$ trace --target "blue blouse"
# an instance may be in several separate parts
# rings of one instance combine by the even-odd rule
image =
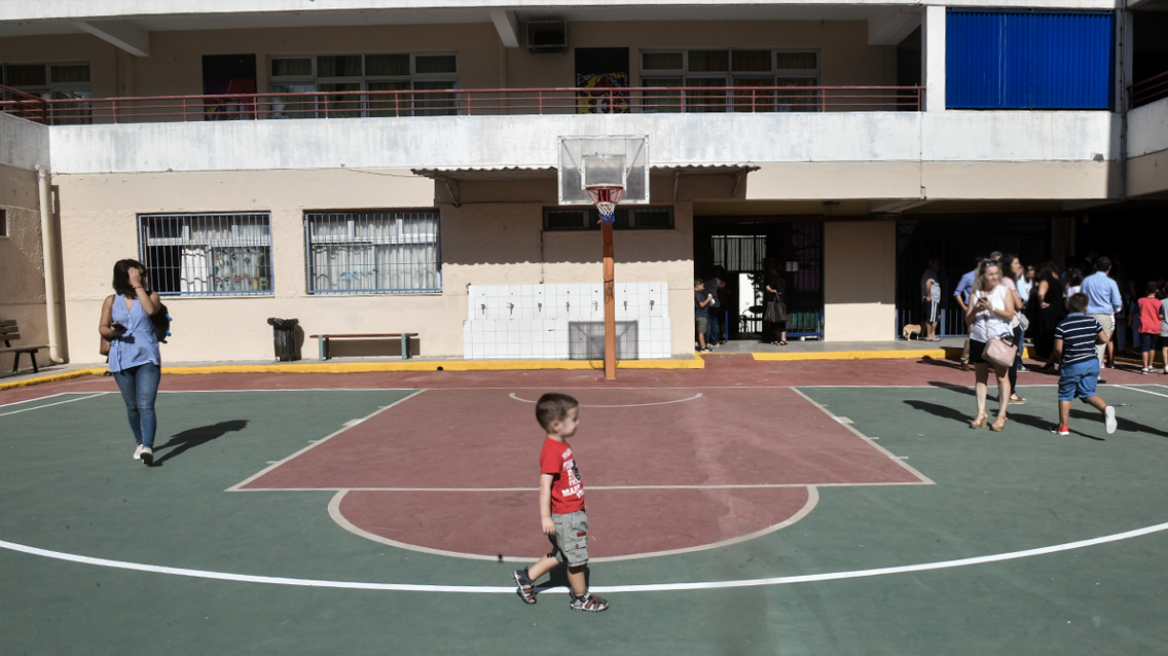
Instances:
[[[109,358],[109,371],[116,372],[148,363],[161,364],[159,344],[149,317],[135,296],[130,310],[126,309],[125,296],[119,294],[115,296],[112,309],[112,320],[128,328],[121,336],[111,340]]]

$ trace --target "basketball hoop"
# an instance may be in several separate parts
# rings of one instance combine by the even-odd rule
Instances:
[[[614,185],[593,185],[585,188],[600,213],[600,223],[611,225],[615,222],[615,209],[621,198],[624,190],[624,186]]]

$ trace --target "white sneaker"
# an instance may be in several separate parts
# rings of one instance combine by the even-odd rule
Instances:
[[[145,465],[151,466],[153,462],[153,453],[152,449],[143,447],[141,451],[140,458]]]
[[[1104,411],[1106,430],[1108,434],[1113,434],[1117,427],[1117,421],[1115,415],[1115,411],[1113,407],[1109,406]]]
[[[136,448],[133,455],[133,459],[140,460],[143,447],[140,443]]]

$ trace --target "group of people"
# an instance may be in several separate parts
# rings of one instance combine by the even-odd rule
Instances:
[[[1017,373],[1027,371],[1022,360],[1026,334],[1029,330],[1039,358],[1045,360],[1044,369],[1059,370],[1059,423],[1054,432],[1067,435],[1070,403],[1077,397],[1100,411],[1110,434],[1116,427],[1114,412],[1098,395],[1095,389],[1101,366],[1113,366],[1116,346],[1112,339],[1125,315],[1142,358],[1142,374],[1154,373],[1154,354],[1158,346],[1168,364],[1168,288],[1160,276],[1142,285],[1142,296],[1128,305],[1112,275],[1113,263],[1108,257],[1091,258],[1088,266],[1071,266],[1059,273],[1052,263],[1026,268],[1015,255],[996,252],[987,257],[978,256],[975,268],[963,276],[954,292],[954,299],[965,319],[969,331],[962,354],[962,370],[975,370],[977,413],[970,427],[981,428],[989,422],[986,407],[988,375],[991,366],[997,378],[1000,402],[997,417],[989,427],[998,432],[1005,428],[1008,405],[1027,402],[1017,394]],[[940,299],[939,260],[933,258],[922,278],[922,295],[926,317],[926,339],[936,340],[937,314]]]
[[[696,345],[699,352],[710,352],[727,340],[727,331],[722,322],[727,306],[725,271],[722,266],[714,266],[707,275],[694,277],[694,300]],[[764,312],[762,321],[761,342],[777,346],[787,346],[787,322],[785,316],[785,302],[786,283],[777,262],[772,262],[761,282],[764,309],[779,304],[784,310],[777,318]]]

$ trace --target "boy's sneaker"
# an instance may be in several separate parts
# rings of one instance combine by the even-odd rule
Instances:
[[[528,577],[526,568],[513,571],[513,579],[517,586],[517,595],[527,604],[535,604],[536,600],[534,582]]]
[[[608,601],[598,596],[591,594],[586,594],[578,598],[569,592],[570,600],[570,609],[575,610],[589,612],[601,612],[607,609],[609,605]]]
[[[149,448],[143,447],[140,453],[140,458],[145,465],[151,466],[153,462],[153,451]]]
[[[1017,372],[1022,373],[1028,373],[1030,370],[1024,365],[1019,365]]]
[[[1109,406],[1104,410],[1104,415],[1106,430],[1107,434],[1113,434],[1117,427],[1117,421],[1115,415],[1115,411],[1113,407]]]
[[[1069,426],[1060,424],[1056,428],[1051,430],[1051,432],[1061,436],[1069,436]]]

